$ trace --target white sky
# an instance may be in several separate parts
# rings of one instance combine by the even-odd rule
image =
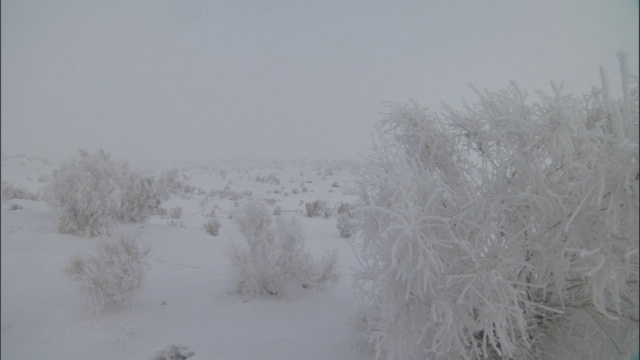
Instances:
[[[1,130],[3,155],[27,154],[57,160],[71,156],[80,148],[92,151],[100,147],[122,160],[177,160],[200,161],[229,158],[355,158],[370,151],[374,124],[380,119],[381,101],[405,102],[412,98],[437,111],[442,101],[458,107],[463,97],[472,103],[476,99],[467,84],[496,91],[515,79],[526,90],[549,89],[549,80],[564,82],[567,92],[584,93],[599,82],[598,66],[606,66],[613,87],[618,85],[617,50],[628,51],[633,74],[638,74],[638,0],[543,0],[389,1],[183,0],[179,1],[27,0],[1,0]]]

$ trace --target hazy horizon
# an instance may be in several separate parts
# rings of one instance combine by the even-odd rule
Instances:
[[[203,161],[232,158],[295,159],[305,158],[350,159],[370,153],[374,128],[385,109],[380,102],[406,102],[412,99],[438,112],[442,101],[459,108],[463,98],[472,103],[477,99],[468,85],[499,91],[513,79],[534,98],[537,88],[549,92],[549,81],[564,82],[565,93],[581,94],[600,84],[599,65],[606,67],[612,89],[618,92],[619,70],[616,54],[620,49],[628,53],[632,74],[638,74],[638,2],[633,0],[591,1],[374,1],[305,1],[265,0],[246,2],[225,0],[141,1],[14,1],[1,2],[1,77],[2,155],[24,154],[58,160],[75,154],[78,149],[93,151],[100,147],[118,158],[134,161]]]

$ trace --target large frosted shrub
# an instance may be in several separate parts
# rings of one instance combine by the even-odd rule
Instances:
[[[275,225],[266,205],[261,200],[251,199],[243,206],[240,213],[234,217],[244,240],[242,244],[232,243],[229,249],[229,255],[234,285],[239,293],[253,295],[278,295],[300,288],[322,288],[337,280],[338,276],[336,266],[338,253],[334,251],[326,254],[320,259],[315,258],[305,250],[303,234],[298,220],[284,215],[278,216]]]
[[[114,162],[108,153],[100,150],[93,154],[81,150],[77,157],[62,163],[54,173],[53,179],[48,188],[48,199],[54,208],[59,232],[75,234],[92,237],[110,231],[115,222],[137,222],[142,221],[155,212],[164,198],[153,177],[145,177],[130,169],[127,165]]]
[[[479,101],[458,111],[446,106],[441,114],[431,113],[415,104],[393,105],[379,126],[380,139],[359,182],[359,230],[362,236],[356,245],[363,268],[356,275],[355,290],[360,303],[358,327],[361,339],[375,350],[378,359],[602,359],[625,358],[637,344],[638,303],[638,89],[632,87],[621,56],[624,99],[612,101],[603,72],[603,88],[583,97],[566,96],[554,84],[552,96],[542,95],[534,102],[514,84],[500,92],[477,92]]]
[[[149,268],[148,256],[150,248],[138,244],[134,236],[130,234],[120,233],[115,236],[105,236],[100,240],[96,253],[92,255],[76,255],[65,268],[66,272],[70,275],[87,297],[92,308],[95,312],[99,312],[106,306],[113,305],[119,307],[130,305],[136,290],[142,286],[144,277]]]

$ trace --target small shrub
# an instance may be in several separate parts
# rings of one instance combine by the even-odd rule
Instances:
[[[221,226],[220,222],[216,219],[210,219],[204,224],[204,228],[207,233],[213,236],[217,236],[219,234],[219,230]]]
[[[13,211],[21,209],[23,209],[23,207],[19,204],[15,203],[10,206],[10,210]]]
[[[306,213],[308,217],[315,217],[320,215],[325,209],[327,204],[325,201],[321,200],[318,199],[311,203],[306,203],[305,205]]]
[[[23,199],[28,200],[32,200],[36,201],[39,200],[39,196],[21,188],[17,188],[7,182],[2,180],[0,184],[1,189],[0,194],[2,200]]]
[[[334,181],[331,186],[335,188],[335,187],[339,187],[339,185],[337,181]]]
[[[346,213],[340,213],[337,218],[337,228],[342,238],[349,238],[352,236],[354,227],[355,227],[355,222],[353,218],[350,214]]]
[[[292,190],[292,194],[299,194],[299,190],[297,188],[293,188]]]
[[[346,213],[350,212],[351,208],[351,205],[347,203],[339,203],[336,208],[336,212],[339,214]]]
[[[144,276],[149,268],[148,256],[150,248],[139,245],[133,235],[121,233],[114,237],[105,237],[99,242],[96,254],[88,256],[76,255],[64,269],[78,285],[88,298],[90,305],[95,312],[99,312],[106,306],[111,304],[120,307],[129,305],[133,297],[134,292],[142,286]]]
[[[273,215],[280,215],[282,214],[282,210],[281,206],[276,206],[273,210]]]
[[[167,221],[167,225],[171,227],[184,227],[184,225],[181,220],[175,219],[170,219]]]
[[[327,253],[322,259],[314,259],[304,248],[304,241],[299,221],[295,218],[279,216],[274,224],[265,204],[258,200],[252,200],[244,205],[241,212],[236,216],[236,221],[244,240],[243,244],[231,243],[228,253],[231,263],[232,274],[236,289],[240,293],[259,296],[268,295],[278,295],[297,288],[322,288],[339,278],[336,267],[337,259],[337,251]]]
[[[183,211],[182,207],[178,206],[178,207],[171,208],[169,211],[169,218],[174,219],[179,219],[182,217],[182,213]]]
[[[149,360],[185,360],[194,356],[195,355],[195,351],[189,351],[189,348],[185,346],[174,345],[170,345],[155,353]]]
[[[166,217],[168,215],[168,211],[167,209],[163,207],[159,207],[156,211],[156,215],[163,217]]]

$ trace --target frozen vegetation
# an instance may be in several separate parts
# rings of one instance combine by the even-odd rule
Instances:
[[[498,92],[477,91],[477,103],[433,112],[416,103],[391,105],[377,128],[379,136],[373,152],[364,162],[315,160],[214,162],[200,165],[132,165],[115,161],[106,151],[86,152],[59,164],[26,157],[2,157],[2,219],[1,264],[2,304],[0,357],[8,359],[193,359],[198,360],[287,359],[627,359],[638,346],[638,80],[628,75],[621,56],[623,99],[611,99],[605,74],[602,87],[585,96],[566,95],[554,84],[550,94],[531,95],[514,84]]]

